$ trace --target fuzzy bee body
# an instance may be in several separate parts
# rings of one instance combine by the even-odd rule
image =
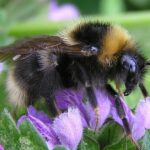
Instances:
[[[142,83],[146,68],[146,66],[150,64],[141,53],[135,43],[130,36],[127,31],[120,27],[109,23],[93,22],[86,22],[77,25],[70,30],[66,30],[59,36],[34,38],[0,49],[0,60],[4,60],[8,57],[13,57],[16,61],[15,65],[9,74],[7,82],[7,87],[10,99],[15,105],[19,105],[26,104],[26,105],[33,104],[35,100],[41,97],[44,97],[50,107],[50,111],[56,114],[57,110],[54,99],[55,99],[55,93],[58,89],[69,88],[77,89],[81,87],[85,89],[85,93],[97,114],[97,101],[94,92],[94,88],[105,89],[116,101],[116,109],[124,125],[127,135],[131,134],[131,132],[120,101],[119,94],[109,85],[108,80],[113,80],[116,84],[121,83],[125,84],[126,89],[124,93],[125,95],[129,95],[138,84],[144,96],[147,96],[147,91]]]
[[[76,89],[79,87],[84,86],[83,79],[80,79],[82,75],[78,69],[77,68],[78,65],[81,65],[86,71],[89,77],[88,77],[92,85],[98,87],[102,87],[107,80],[105,74],[103,77],[104,69],[103,71],[98,63],[97,64],[96,56],[86,57],[79,56],[81,57],[68,56],[68,54],[64,54],[57,57],[57,61],[58,65],[54,68],[50,66],[45,67],[45,65],[43,69],[43,58],[41,58],[41,54],[35,52],[35,54],[33,54],[27,58],[19,61],[17,62],[16,63],[15,67],[10,71],[7,82],[7,89],[9,93],[10,97],[9,99],[16,105],[28,104],[32,104],[32,101],[37,99],[41,97],[47,97],[44,95],[50,95],[50,93],[52,93],[52,95],[55,90],[66,88],[72,88]]]
[[[130,93],[134,89],[138,83],[142,82],[142,78],[144,74],[145,70],[145,66],[146,60],[140,53],[136,45],[131,38],[127,31],[118,26],[107,23],[95,22],[88,22],[79,24],[71,29],[64,32],[59,36],[53,36],[39,37],[25,40],[4,48],[0,49],[0,58],[1,60],[5,59],[10,56],[15,56],[13,60],[17,59],[15,65],[9,74],[7,82],[7,87],[10,99],[15,105],[30,104],[37,98],[44,97],[52,106],[51,102],[54,97],[54,94],[57,89],[64,88],[77,88],[81,86],[86,87],[95,87],[104,88],[109,80],[114,80],[117,84],[117,82],[121,82],[125,83],[126,88],[126,93]]]

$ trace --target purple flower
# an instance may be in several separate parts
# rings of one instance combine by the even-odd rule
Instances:
[[[91,105],[88,101],[84,103],[83,101],[84,95],[84,90],[80,89],[76,91],[69,89],[64,89],[56,92],[56,103],[59,109],[64,110],[62,111],[68,110],[57,117],[53,120],[49,118],[46,114],[37,110],[31,106],[28,109],[28,115],[21,117],[18,121],[17,127],[21,122],[27,119],[32,123],[39,133],[44,139],[49,149],[53,149],[57,145],[63,145],[66,149],[71,150],[76,150],[79,143],[82,137],[83,133],[83,127],[88,127],[95,130],[96,122],[96,116],[94,111]],[[126,117],[129,123],[132,133],[132,138],[135,140],[139,140],[144,134],[146,129],[150,129],[150,96],[145,100],[141,100],[138,105],[135,114],[130,109],[122,98],[121,99],[122,104],[125,111]],[[107,118],[111,117],[118,123],[123,127],[122,121],[119,117],[116,110],[115,105],[114,106],[115,101],[112,97],[108,96],[107,91],[95,89],[95,92],[99,109],[98,114],[99,112],[97,128],[101,128]]]
[[[83,97],[83,93],[84,94],[82,89],[80,89],[76,91],[69,89],[62,89],[64,90],[60,90],[55,93],[56,97],[55,95],[57,107],[62,110],[65,110],[69,108],[70,107],[78,107],[78,108],[80,111],[82,122],[84,127],[87,127],[88,120],[89,120],[86,109],[85,107],[86,107],[84,103],[82,101]]]
[[[146,98],[145,100],[141,100],[137,107],[135,115],[134,123],[132,129],[133,137],[137,140],[141,138],[144,134],[146,129],[150,129],[150,97]]]
[[[0,150],[4,150],[4,149],[2,145],[0,145]]]
[[[96,128],[99,128],[104,124],[105,120],[109,117],[111,105],[111,103],[109,99],[108,94],[104,91],[102,90],[100,93],[99,90],[95,90],[95,92],[97,99],[99,111],[98,114],[99,112],[99,116],[98,121],[99,119],[97,126],[96,125],[96,117],[95,112],[94,112],[92,107],[88,101],[86,105],[86,106],[88,114],[89,114],[89,123],[90,129],[91,127],[94,131],[96,126]]]
[[[135,116],[134,115],[131,110],[127,105],[124,100],[120,97],[121,99],[122,104],[125,112],[126,116],[125,116],[130,124],[131,125],[133,125]],[[123,126],[123,124],[117,113],[114,103],[115,100],[111,98],[110,98],[112,103],[111,108],[111,113],[110,114],[113,119],[118,123]]]
[[[3,70],[3,63],[0,63],[0,72],[4,71]]]
[[[49,8],[49,12],[48,17],[50,20],[56,21],[67,20],[74,19],[78,17],[79,17],[79,12],[75,6],[71,4],[67,4],[60,6],[58,6],[57,1],[58,0],[51,0]]]
[[[37,111],[33,106],[29,106],[28,111],[28,115],[36,118],[40,120],[44,123],[50,125],[48,124],[52,124],[52,119],[50,119],[50,117],[48,115],[41,111]]]
[[[82,137],[83,131],[82,123],[79,111],[77,108],[70,108],[69,107],[68,112],[63,113],[59,116],[54,119],[54,121],[48,120],[47,115],[43,113],[43,119],[41,113],[41,112],[36,111],[31,105],[28,109],[28,115],[26,116],[22,116],[18,121],[17,127],[18,126],[19,126],[21,122],[27,119],[28,120],[31,122],[40,134],[45,140],[47,145],[50,150],[54,148],[57,144],[58,145],[62,144],[66,148],[70,150],[76,150],[79,143]]]
[[[125,111],[126,115],[126,117],[130,126],[132,134],[132,138],[135,140],[139,140],[140,139],[144,136],[145,132],[146,129],[150,129],[150,97],[148,97],[144,100],[140,100],[140,101],[136,109],[136,111],[134,115],[133,113],[129,107],[127,105],[123,99],[121,100],[123,101],[121,101]],[[117,113],[116,109],[113,104],[111,107],[111,117],[118,123],[123,126],[122,122]]]
[[[70,89],[65,89],[67,90],[62,90],[56,93],[56,97],[57,105],[60,109],[66,109],[71,106],[78,107],[80,111],[81,117],[82,115],[82,120],[84,127],[90,127],[91,129],[95,129],[96,123],[96,117],[95,112],[89,102],[83,103],[83,98],[84,92],[83,90],[75,91],[74,91]],[[132,133],[132,135],[133,139],[137,140],[141,138],[144,134],[146,129],[150,129],[150,97],[149,97],[145,100],[141,100],[137,107],[135,115],[130,109],[122,98],[121,97],[121,101],[125,111],[126,117],[129,123]],[[116,110],[114,103],[115,100],[112,97],[108,96],[107,92],[103,90],[99,90],[95,89],[95,92],[97,99],[99,110],[99,121],[97,125],[97,128],[103,127],[102,126],[108,117],[114,118],[113,119],[122,126],[123,126],[122,121],[119,117]],[[86,124],[85,126],[85,122],[86,120]]]
[[[96,124],[96,117],[95,112],[94,112],[92,107],[89,102],[83,103],[83,98],[84,92],[82,89],[75,91],[74,91],[70,89],[64,89],[66,90],[61,90],[56,93],[56,102],[59,109],[66,109],[71,106],[78,107],[80,111],[80,113],[82,117],[83,126],[85,127],[89,127],[94,130],[95,130]],[[111,103],[108,96],[105,91],[99,91],[95,89],[95,93],[97,98],[99,110],[100,111],[97,113],[102,114],[104,115],[99,115],[99,121],[97,125],[97,128],[100,128],[108,117],[110,113],[110,111]]]
[[[59,139],[60,143],[64,145],[64,146],[70,150],[76,150],[79,143],[82,137],[83,131],[83,129],[80,114],[78,109],[69,108],[67,113],[65,113],[61,114],[58,118],[55,119],[53,124],[53,128],[56,134]]]

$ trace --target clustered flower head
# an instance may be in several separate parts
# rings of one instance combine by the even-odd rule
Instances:
[[[51,0],[50,2],[48,16],[49,20],[55,21],[70,20],[74,19],[79,17],[80,14],[77,8],[72,4],[68,3],[61,6],[59,6],[57,0]]]
[[[84,91],[81,89],[76,91],[69,89],[65,89],[63,90],[57,91],[56,96],[56,104],[59,109],[65,111],[57,117],[52,120],[49,116],[42,112],[36,110],[34,107],[30,106],[28,109],[28,115],[21,117],[18,121],[18,127],[22,121],[27,119],[32,123],[39,133],[45,140],[50,150],[54,148],[55,146],[59,145],[63,145],[66,149],[71,150],[76,150],[82,138],[83,134],[83,129],[88,127],[94,130],[96,123],[96,119],[95,112],[89,102],[83,102],[84,96]],[[126,113],[126,117],[129,123],[132,133],[132,137],[134,140],[138,140],[143,137],[146,129],[150,129],[150,96],[144,100],[141,100],[138,105],[134,114],[124,101],[122,98],[122,104]],[[108,95],[106,91],[102,90],[95,89],[95,92],[97,99],[99,110],[99,121],[96,128],[101,128],[105,122],[107,118],[111,117],[113,119],[122,126],[123,126],[122,122],[117,113],[114,102],[114,99]]]

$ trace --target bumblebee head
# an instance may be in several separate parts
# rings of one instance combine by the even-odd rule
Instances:
[[[127,50],[129,51],[122,52],[122,53],[119,58],[116,66],[115,67],[116,73],[114,73],[115,78],[116,78],[115,80],[123,82],[125,85],[126,89],[124,93],[125,95],[129,95],[132,91],[137,85],[142,83],[143,82],[143,78],[146,71],[147,62],[143,55],[138,52],[139,51],[135,51]]]

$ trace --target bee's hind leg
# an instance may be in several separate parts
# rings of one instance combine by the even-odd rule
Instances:
[[[113,97],[115,101],[115,105],[116,109],[118,115],[122,121],[124,129],[126,133],[127,137],[130,137],[128,138],[132,140],[131,141],[135,144],[136,148],[136,150],[140,150],[140,147],[138,143],[133,139],[130,127],[128,121],[126,117],[125,111],[122,104],[119,94],[111,87],[112,86],[108,84],[107,83],[106,88],[109,94]]]
[[[53,69],[47,69],[47,73],[46,71],[45,74],[40,86],[40,96],[44,97],[48,106],[49,110],[53,116],[55,116],[59,115],[61,111],[59,109],[56,104],[55,94],[55,90],[56,92],[60,87],[61,83],[60,78],[60,76],[56,69],[55,68]]]

